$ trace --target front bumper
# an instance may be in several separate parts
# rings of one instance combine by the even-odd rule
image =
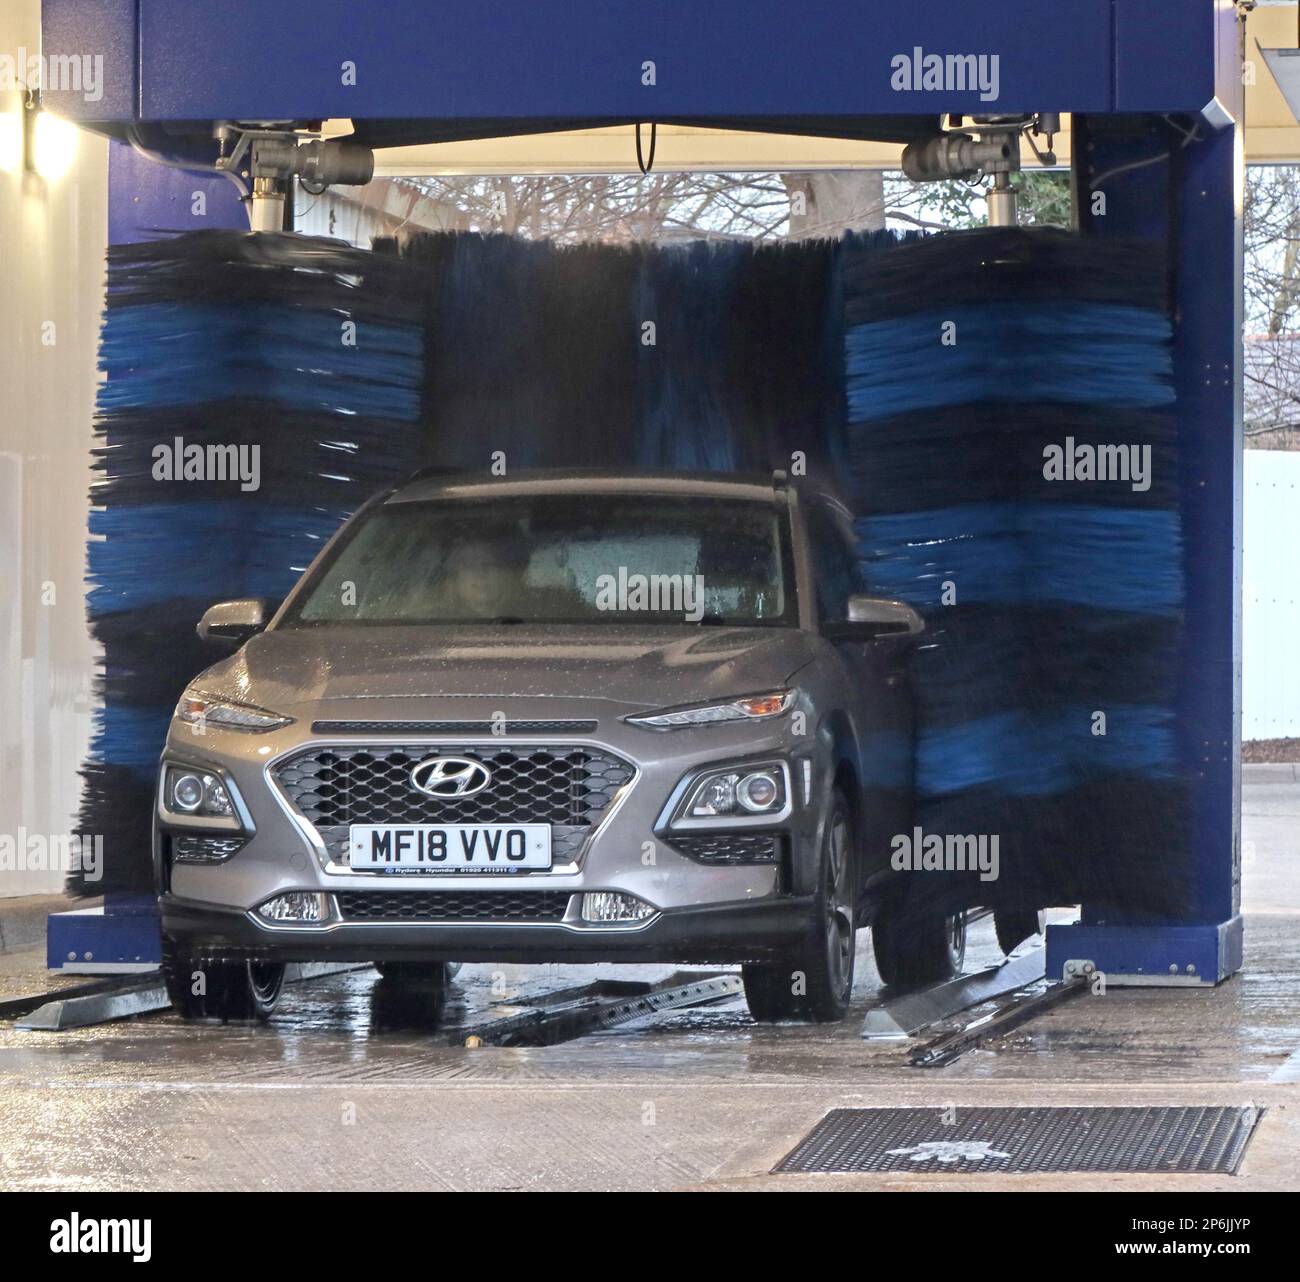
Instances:
[[[813,896],[778,896],[760,900],[665,910],[642,926],[601,929],[552,923],[393,923],[343,922],[320,927],[264,926],[249,913],[163,894],[159,900],[163,931],[194,956],[209,953],[263,960],[303,961],[318,960],[357,961],[409,960],[534,963],[656,962],[698,964],[777,960],[808,936],[815,916]]]
[[[300,753],[304,745],[382,746],[387,738],[303,737],[301,725],[254,737],[210,728],[200,741],[174,726],[164,759],[220,770],[246,804],[246,843],[222,863],[201,864],[171,859],[169,842],[181,831],[160,812],[155,849],[164,931],[189,947],[288,960],[427,960],[731,962],[775,958],[801,939],[811,919],[810,896],[816,883],[823,789],[809,802],[805,779],[821,780],[829,768],[819,759],[811,772],[795,766],[801,754],[818,753],[817,740],[791,748],[784,723],[760,727],[724,725],[661,734],[630,726],[592,700],[551,711],[543,701],[519,707],[519,718],[584,712],[604,733],[563,740],[565,746],[601,749],[635,766],[636,777],[591,831],[580,854],[550,871],[509,875],[390,876],[341,868],[323,852],[310,824],[302,824],[275,781],[279,763]],[[727,862],[694,857],[662,831],[663,811],[686,774],[724,762],[776,758],[789,759],[797,800],[776,828],[781,833],[777,861]],[[631,895],[658,910],[644,925],[594,925],[576,920],[576,913],[528,915],[528,919],[423,919],[418,903],[445,893],[490,895],[502,892],[524,897],[539,891],[553,900],[597,892]],[[384,894],[411,900],[379,921],[344,912],[328,925],[266,924],[254,911],[269,899],[292,891],[344,896]],[[419,750],[452,752],[476,745],[470,738],[431,735],[418,737]],[[508,739],[510,750],[560,742],[552,737],[521,735]]]

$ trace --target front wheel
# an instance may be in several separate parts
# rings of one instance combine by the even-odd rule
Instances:
[[[891,915],[887,904],[872,929],[873,952],[881,978],[888,987],[906,990],[950,980],[961,973],[966,949],[966,914],[962,912],[948,916],[936,915],[913,919]]]
[[[759,1022],[833,1022],[842,1019],[848,1008],[853,986],[856,939],[856,880],[855,841],[850,809],[842,794],[836,792],[823,844],[815,918],[805,944],[785,963],[748,963],[741,969],[745,993],[752,1017]]]
[[[1023,909],[1003,909],[994,911],[995,932],[999,946],[1005,954],[1009,954],[1022,943],[1033,937],[1044,933],[1046,916],[1045,911]]]
[[[163,938],[161,972],[172,1006],[183,1019],[255,1020],[268,1018],[278,1002],[283,988],[285,973],[285,963],[219,959],[193,956],[180,949],[174,941]]]
[[[444,988],[451,978],[460,968],[460,963],[430,962],[378,961],[373,964],[384,981],[399,987],[414,988]]]

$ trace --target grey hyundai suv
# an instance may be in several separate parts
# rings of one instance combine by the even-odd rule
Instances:
[[[893,929],[886,909],[890,837],[911,828],[911,708],[904,664],[922,620],[907,604],[861,595],[850,515],[830,496],[771,478],[532,473],[504,479],[420,476],[370,501],[341,528],[268,621],[260,599],[215,604],[198,625],[202,638],[239,649],[195,679],[179,701],[161,762],[154,833],[166,976],[173,1003],[186,1017],[255,1017],[274,1006],[288,961],[369,960],[394,984],[421,982],[456,961],[741,963],[749,1007],[757,1020],[841,1018],[853,983],[856,930],[872,918],[877,961],[887,983],[946,977],[965,944],[952,917]]]

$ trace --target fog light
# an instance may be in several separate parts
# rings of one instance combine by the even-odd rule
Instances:
[[[327,894],[312,892],[290,892],[269,900],[258,909],[259,915],[269,921],[281,923],[320,923],[328,920],[330,914]]]
[[[582,898],[581,917],[586,922],[601,924],[644,921],[656,913],[654,906],[634,896],[611,892],[585,893]]]

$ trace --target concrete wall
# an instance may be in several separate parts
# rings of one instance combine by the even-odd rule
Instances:
[[[1243,739],[1268,739],[1300,736],[1300,452],[1246,450],[1244,476],[1243,595]]]
[[[24,166],[22,90],[5,89],[0,92],[0,269],[4,303],[0,311],[0,708],[0,889],[0,897],[57,891],[63,883],[61,871],[15,871],[4,857],[25,834],[45,841],[71,832],[81,784],[77,772],[89,736],[93,648],[85,625],[83,577],[88,502],[90,426],[97,378],[95,356],[104,273],[107,143],[91,135],[55,126],[38,154],[46,173],[29,172]],[[11,56],[40,49],[39,0],[0,0],[0,52]]]

